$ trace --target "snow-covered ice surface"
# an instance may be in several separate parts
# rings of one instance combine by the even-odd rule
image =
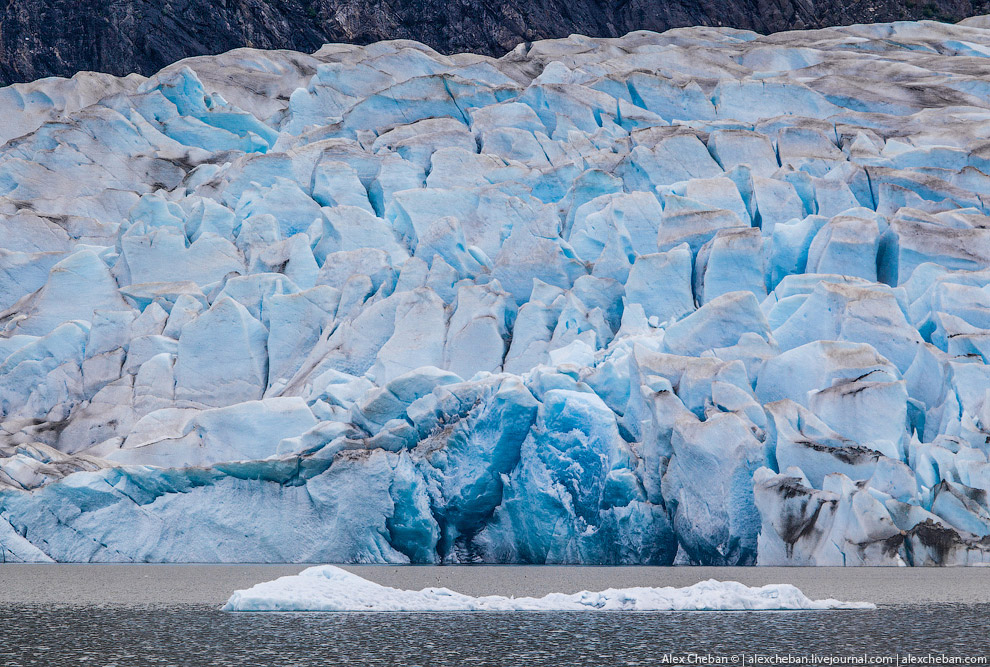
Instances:
[[[950,25],[932,22],[867,25],[771,35],[712,28],[534,42],[497,59],[467,54],[444,56],[411,42],[326,46],[313,55],[245,49],[179,62],[150,78],[81,74],[0,89],[0,406],[0,560],[801,564],[969,564],[990,560],[990,18]]]
[[[684,588],[665,587],[661,588],[642,587],[570,594],[553,593],[540,598],[492,596],[472,597],[444,588],[429,588],[419,591],[397,589],[379,585],[333,565],[311,567],[296,575],[258,584],[246,590],[235,591],[222,609],[228,611],[443,612],[476,611],[760,611],[850,609],[875,609],[875,605],[867,602],[844,602],[832,599],[810,600],[797,587],[787,584],[773,584],[760,587],[749,587],[734,581],[722,582],[712,579]]]

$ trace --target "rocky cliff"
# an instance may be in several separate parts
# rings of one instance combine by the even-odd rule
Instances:
[[[634,30],[660,30],[689,25],[728,26],[766,32],[854,23],[916,19],[956,20],[990,10],[990,0],[668,0],[529,0],[525,2],[492,2],[488,0],[379,0],[372,2],[353,0],[86,0],[7,0],[0,12],[0,85],[48,76],[66,76],[85,69],[121,75],[136,72],[148,75],[175,61],[188,56],[214,54],[243,46],[313,52],[326,42],[369,43],[385,39],[415,39],[446,53],[470,51],[497,56],[525,41],[566,36],[575,33],[598,37],[615,37]]]

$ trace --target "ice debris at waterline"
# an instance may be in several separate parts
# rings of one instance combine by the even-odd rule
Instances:
[[[773,584],[760,587],[749,587],[734,581],[721,582],[713,579],[682,588],[665,587],[661,588],[640,587],[571,594],[553,593],[541,598],[490,596],[474,597],[443,588],[428,588],[418,591],[397,589],[377,584],[337,567],[327,565],[308,568],[298,575],[284,577],[235,592],[221,609],[228,611],[280,612],[296,611],[366,612],[547,611],[757,611],[855,609],[876,609],[875,605],[865,602],[843,602],[833,599],[811,600],[792,584]]]
[[[990,560],[990,17],[949,25],[932,22],[867,25],[770,35],[712,27],[530,43],[498,59],[467,54],[444,56],[413,42],[326,46],[313,55],[245,49],[181,62],[150,78],[83,74],[0,89],[0,313],[0,556],[3,560],[793,564],[822,565],[964,564]]]

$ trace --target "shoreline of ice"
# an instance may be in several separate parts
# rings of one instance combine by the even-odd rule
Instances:
[[[221,610],[235,612],[406,612],[559,611],[745,611],[862,610],[876,609],[876,605],[868,602],[846,602],[832,599],[812,600],[791,584],[773,584],[751,588],[738,582],[709,579],[684,588],[665,587],[661,588],[641,587],[605,590],[598,592],[583,591],[574,594],[552,593],[542,597],[469,596],[444,588],[428,588],[418,591],[396,589],[380,585],[335,566],[325,565],[308,568],[299,574],[257,584],[249,589],[235,591]]]

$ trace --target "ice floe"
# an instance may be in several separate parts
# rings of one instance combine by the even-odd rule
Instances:
[[[444,588],[428,588],[418,591],[396,589],[377,584],[338,567],[325,565],[308,568],[298,575],[284,577],[233,593],[222,610],[238,612],[497,612],[519,611],[538,612],[563,611],[785,611],[789,610],[874,609],[876,605],[866,602],[844,602],[832,599],[811,600],[793,585],[778,583],[753,588],[734,581],[723,582],[712,579],[683,588],[663,587],[641,587],[569,594],[552,593],[540,598],[492,596],[472,597]]]

